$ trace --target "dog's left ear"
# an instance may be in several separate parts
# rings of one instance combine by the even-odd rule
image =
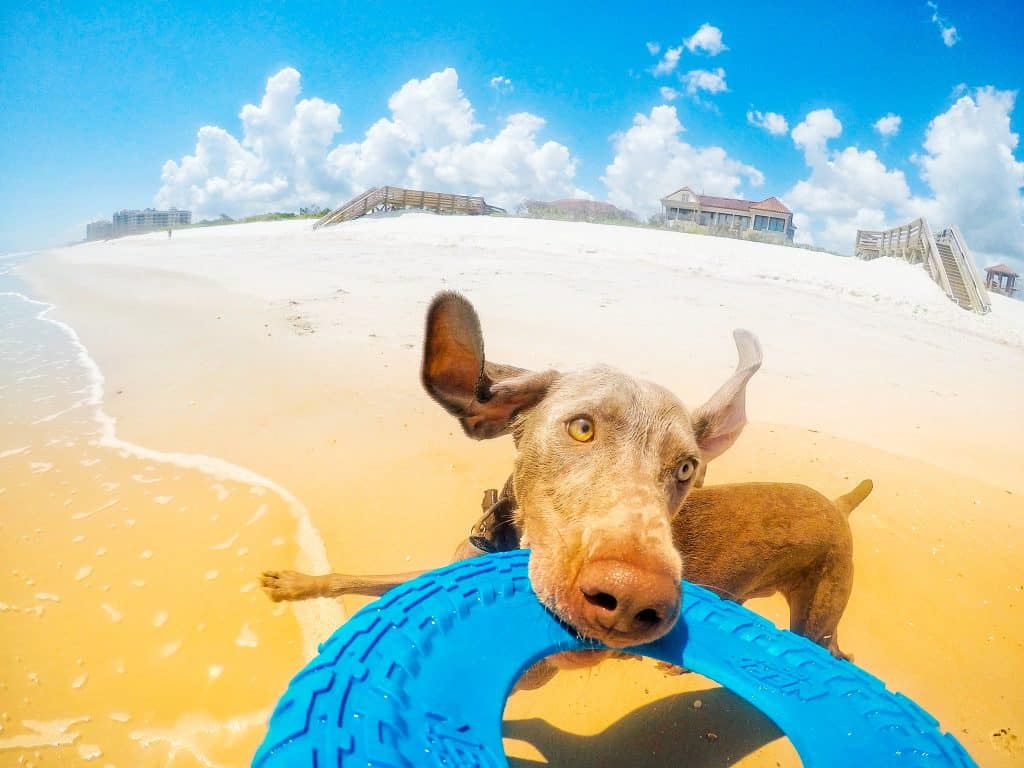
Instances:
[[[745,408],[745,392],[747,383],[762,364],[762,351],[756,336],[747,330],[735,330],[734,335],[739,357],[738,365],[734,373],[707,402],[698,408],[693,415],[693,425],[704,463],[702,469],[709,462],[726,451],[736,441],[747,422]],[[699,478],[703,481],[703,472]]]
[[[444,292],[435,297],[428,310],[421,375],[423,385],[432,398],[458,419],[467,435],[478,440],[496,437],[508,433],[515,415],[540,401],[557,375],[555,371],[533,372],[512,366],[485,361],[483,339],[478,317],[474,308],[466,298],[454,292]]]

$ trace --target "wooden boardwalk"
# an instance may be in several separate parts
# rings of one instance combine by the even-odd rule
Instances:
[[[497,213],[504,214],[504,209],[487,204],[483,197],[414,190],[391,186],[371,188],[328,213],[314,224],[314,229],[352,220],[370,213],[408,209],[419,209],[441,214],[484,215]]]
[[[906,224],[883,231],[858,230],[855,246],[855,256],[868,260],[881,257],[901,258],[912,264],[923,264],[930,277],[941,287],[948,297],[962,307],[983,314],[991,310],[991,302],[963,236],[957,227],[952,226],[934,235],[923,217]]]

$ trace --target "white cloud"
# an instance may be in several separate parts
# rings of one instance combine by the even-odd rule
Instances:
[[[826,152],[826,144],[828,140],[838,137],[842,131],[842,125],[835,116],[831,109],[821,109],[810,112],[803,121],[794,128],[791,135],[797,147],[803,150],[808,166],[813,168],[827,161]]]
[[[322,161],[328,146],[340,129],[340,109],[319,99],[297,100],[300,89],[300,75],[295,69],[286,68],[269,79],[260,105],[246,105],[241,112],[243,135],[241,141],[217,126],[203,126],[198,132],[195,153],[184,157],[180,162],[167,161],[162,168],[162,185],[156,197],[157,204],[190,208],[199,215],[235,214],[245,211],[265,211],[280,205],[294,208],[301,204],[324,202]]]
[[[577,162],[565,145],[537,139],[545,120],[529,113],[513,114],[493,137],[479,138],[483,128],[476,122],[474,110],[459,87],[457,71],[449,68],[421,80],[410,80],[388,99],[390,116],[377,120],[359,141],[331,146],[341,129],[341,108],[318,98],[299,100],[301,78],[297,71],[288,67],[269,79],[260,105],[247,105],[241,110],[242,139],[215,125],[200,128],[194,154],[165,163],[156,203],[191,209],[196,219],[223,214],[237,216],[310,204],[333,205],[370,186],[393,184],[482,195],[497,205],[514,206],[524,198],[562,197],[581,193],[573,184]]]
[[[696,148],[680,139],[684,129],[673,106],[661,105],[652,109],[649,115],[636,114],[631,128],[612,137],[615,154],[613,161],[606,167],[602,180],[608,190],[608,200],[617,205],[646,215],[660,210],[660,198],[684,185],[707,190],[708,194],[737,195],[746,179],[748,186],[761,186],[765,178],[757,168],[732,159],[721,147]]]
[[[941,38],[946,47],[953,47],[960,39],[956,27],[939,15],[938,7],[936,3],[929,0],[926,4],[932,11],[931,21],[936,25],[940,32]]]
[[[872,150],[861,151],[852,146],[840,151],[831,150],[827,143],[841,134],[843,127],[830,108],[813,111],[791,131],[791,135],[796,146],[803,151],[810,174],[807,179],[799,181],[787,194],[784,199],[797,215],[794,222],[798,228],[798,239],[844,253],[851,252],[857,228],[880,228],[891,225],[890,214],[894,209],[902,210],[911,194],[902,170],[889,171]]]
[[[747,120],[750,124],[763,129],[769,133],[777,136],[786,134],[789,129],[788,123],[783,115],[772,112],[762,113],[759,111],[753,110],[746,113]]]
[[[680,93],[676,89],[665,86],[660,87],[660,94],[662,98],[666,101],[672,101],[679,97]]]
[[[873,124],[874,129],[881,135],[885,137],[889,137],[897,134],[900,130],[902,119],[901,117],[892,113],[890,113],[879,119]]]
[[[1010,118],[1017,94],[988,86],[960,96],[948,110],[934,118],[928,126],[922,154],[913,157],[929,193],[912,197],[903,171],[887,169],[873,151],[862,151],[852,146],[833,151],[827,143],[841,134],[842,126],[830,109],[811,112],[791,133],[795,144],[803,150],[810,175],[789,190],[784,200],[794,209],[800,238],[845,253],[851,253],[857,228],[884,229],[924,215],[935,231],[956,223],[981,263],[1005,259],[1024,267],[1024,163],[1015,157],[1020,137],[1012,131]]]
[[[514,90],[514,86],[509,78],[500,75],[491,78],[489,82],[491,87],[500,93],[509,93]]]
[[[705,23],[689,38],[684,41],[684,45],[692,53],[702,52],[713,57],[729,49],[723,44],[721,30],[711,24]]]
[[[413,141],[429,148],[456,142],[467,141],[480,127],[475,121],[473,109],[459,87],[457,72],[451,67],[421,80],[413,79],[404,84],[387,102],[396,123],[402,126]]]
[[[676,69],[682,50],[682,46],[667,49],[663,57],[651,71],[656,77],[670,74]]]
[[[1020,137],[1012,131],[1010,117],[1015,106],[1016,92],[1000,91],[988,85],[961,97],[944,113],[932,120],[927,129],[924,145],[925,154],[916,159],[923,178],[933,192],[930,198],[914,201],[914,206],[927,216],[933,226],[959,225],[972,250],[979,254],[979,261],[1016,260],[1018,267],[1024,265],[1024,163],[1015,157]]]
[[[537,135],[546,123],[543,119],[528,113],[518,113],[509,117],[504,128],[493,138],[462,144],[454,143],[419,154],[408,169],[405,182],[414,189],[467,190],[483,194],[491,202],[510,208],[528,198],[586,196],[572,184],[577,162],[565,146],[552,141],[537,144]]]
[[[701,53],[713,56],[729,49],[722,43],[722,34],[720,29],[705,22],[692,36],[683,40],[680,46],[667,48],[662,57],[650,71],[656,77],[667,76],[676,71],[684,48],[691,53]],[[687,86],[687,92],[694,96],[700,89],[714,93],[726,90],[723,70],[720,68],[712,72],[704,70],[692,70],[679,78]],[[648,42],[646,46],[651,55],[656,55],[662,50],[660,43]]]
[[[720,67],[712,71],[704,70],[693,70],[680,77],[681,81],[685,86],[687,93],[692,96],[697,96],[701,90],[713,94],[727,91],[728,89],[725,79],[725,70]]]

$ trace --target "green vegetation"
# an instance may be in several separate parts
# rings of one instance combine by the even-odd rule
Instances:
[[[832,254],[838,256],[844,255],[829,250],[802,243],[780,242],[775,238],[758,232],[748,231],[741,236],[726,232],[710,231],[706,228],[694,226],[690,227],[680,221],[677,226],[669,226],[660,214],[651,215],[646,222],[629,211],[619,209],[609,204],[580,200],[564,200],[550,203],[535,201],[524,201],[514,215],[520,218],[531,218],[564,221],[576,221],[659,230],[754,241]],[[174,227],[181,229],[297,219],[318,219],[330,212],[330,209],[304,205],[298,212],[271,212],[234,219],[222,213],[217,219],[206,219],[184,227]]]
[[[798,243],[781,239],[770,233],[753,230],[745,230],[741,232],[702,226],[684,220],[674,221],[668,220],[661,213],[650,216],[645,226],[649,228],[678,232],[689,234],[743,240],[831,254],[837,256],[847,255],[805,243]]]
[[[642,226],[642,222],[633,212],[617,208],[609,203],[580,199],[565,199],[548,202],[532,200],[525,200],[518,208],[516,212],[517,217],[565,221],[574,221],[625,226]]]
[[[528,200],[523,202],[516,211],[517,217],[567,221],[575,221],[642,228],[745,240],[833,254],[839,256],[843,254],[806,244],[783,241],[771,234],[748,230],[742,233],[716,230],[687,223],[682,221],[669,223],[662,214],[654,214],[645,221],[632,212],[618,208],[608,203],[586,200],[571,199],[549,202]]]
[[[317,219],[328,213],[330,209],[313,206],[300,207],[299,212],[271,212],[249,216],[238,219],[233,219],[225,214],[221,214],[217,219],[206,219],[192,224],[187,227],[177,227],[178,229],[252,223],[257,222],[299,219]]]

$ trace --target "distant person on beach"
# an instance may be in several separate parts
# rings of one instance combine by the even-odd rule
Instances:
[[[172,230],[170,227],[167,232],[168,234],[168,235],[169,240],[172,236]]]

